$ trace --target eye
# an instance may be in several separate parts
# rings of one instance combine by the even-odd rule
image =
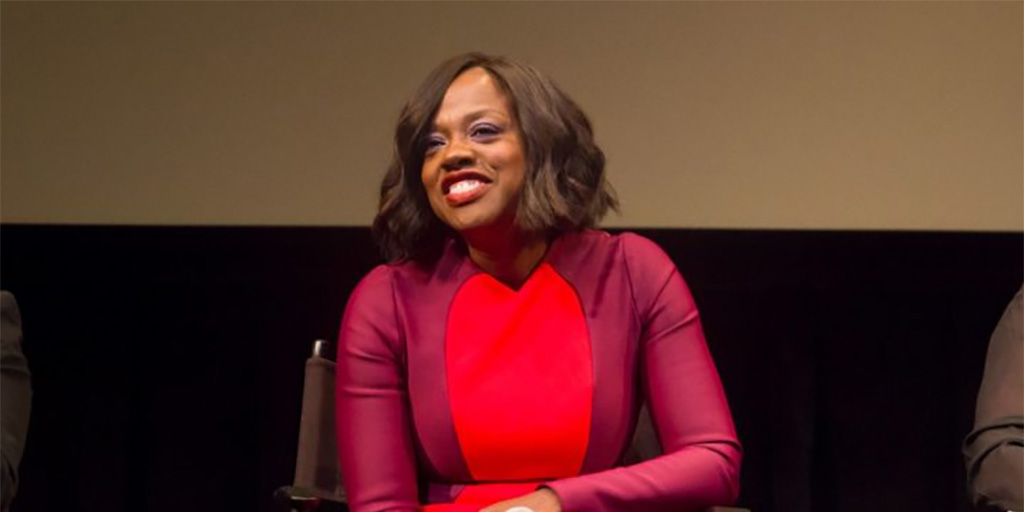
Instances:
[[[441,147],[445,144],[444,138],[439,135],[435,134],[428,137],[425,142],[425,153],[429,155],[437,151]]]
[[[471,127],[470,136],[476,139],[481,139],[486,140],[495,137],[501,133],[502,131],[500,127],[491,123],[479,123]]]

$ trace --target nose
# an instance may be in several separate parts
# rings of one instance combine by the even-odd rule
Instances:
[[[467,143],[460,139],[450,141],[448,145],[445,149],[442,162],[442,168],[447,171],[452,171],[462,169],[473,165],[475,157],[473,152]]]

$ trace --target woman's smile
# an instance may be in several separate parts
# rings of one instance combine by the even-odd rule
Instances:
[[[491,181],[472,171],[459,171],[446,176],[442,183],[444,196],[449,205],[454,207],[461,206],[471,203],[486,193]]]

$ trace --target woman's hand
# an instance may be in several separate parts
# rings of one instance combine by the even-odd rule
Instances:
[[[562,512],[562,508],[559,500],[556,494],[552,490],[543,488],[526,495],[508,500],[502,501],[481,509],[480,512],[504,512],[515,507],[526,507],[534,512]]]

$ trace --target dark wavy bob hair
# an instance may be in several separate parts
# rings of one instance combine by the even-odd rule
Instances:
[[[547,77],[532,67],[510,59],[469,52],[447,60],[434,69],[402,110],[394,138],[394,156],[382,182],[379,209],[373,225],[374,234],[387,261],[428,261],[437,257],[448,238],[457,237],[456,233],[439,219],[431,209],[420,177],[427,143],[437,111],[449,86],[461,73],[472,68],[481,68],[487,71],[510,101],[524,146],[527,172],[517,211],[516,224],[525,231],[552,237],[562,233],[595,226],[609,209],[617,210],[618,204],[613,191],[604,174],[605,156],[594,140],[591,123],[576,103]]]

